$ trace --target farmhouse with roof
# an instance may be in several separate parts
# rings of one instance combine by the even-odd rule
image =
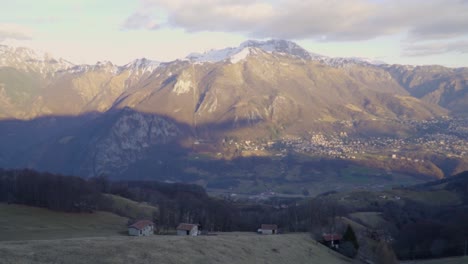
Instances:
[[[178,225],[177,230],[177,235],[182,235],[197,236],[198,234],[198,225],[196,224],[182,223]]]
[[[258,231],[259,233],[264,234],[278,234],[278,228],[276,224],[262,224],[260,229]]]
[[[127,227],[130,236],[146,236],[153,235],[154,233],[154,224],[152,221],[146,220],[140,220]]]
[[[322,239],[322,241],[323,243],[331,248],[338,248],[341,240],[342,240],[342,235],[338,234],[334,233],[336,234],[323,234]]]

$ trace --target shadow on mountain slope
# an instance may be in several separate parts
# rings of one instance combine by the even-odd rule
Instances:
[[[228,157],[221,151],[227,151],[223,143],[235,137],[236,133],[251,134],[252,137],[262,138],[262,134],[255,131],[264,131],[269,124],[260,120],[234,120],[211,124],[189,125],[165,116],[139,112],[128,108],[111,110],[105,113],[90,113],[79,116],[55,116],[43,117],[28,121],[8,120],[0,121],[0,149],[0,167],[9,168],[32,168],[38,170],[87,177],[106,175],[113,179],[150,179],[196,183],[213,190],[226,190],[249,193],[256,193],[271,190],[288,194],[312,194],[330,190],[338,190],[359,187],[373,188],[422,182],[439,175],[432,175],[429,161],[422,168],[417,168],[410,164],[378,161],[350,160],[327,158],[314,158],[291,151],[283,152],[267,152],[262,156],[244,156],[232,150]]]
[[[262,120],[247,120],[225,121],[214,124],[202,124],[195,127],[179,122],[166,116],[138,112],[127,108],[101,113],[93,112],[77,116],[46,116],[27,121],[17,120],[6,120],[0,121],[0,144],[2,151],[0,155],[0,166],[5,167],[29,167],[38,169],[84,176],[98,175],[111,172],[96,170],[96,162],[102,162],[115,160],[112,156],[120,156],[119,162],[132,163],[144,158],[146,154],[158,152],[176,159],[178,155],[190,152],[190,145],[198,139],[198,134],[202,134],[204,138],[209,138],[216,140],[228,131],[237,130],[260,124]]]

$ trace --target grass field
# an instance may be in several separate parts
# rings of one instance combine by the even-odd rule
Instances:
[[[124,216],[135,219],[153,219],[153,214],[158,212],[158,208],[145,203],[141,203],[131,200],[125,198],[120,196],[108,194],[103,194],[104,198],[108,201],[107,206],[105,206],[105,211],[113,212],[119,215]]]
[[[41,208],[18,205],[9,205],[0,203],[0,241],[13,240],[55,239],[64,238],[120,235],[126,231],[127,219],[107,212],[83,213],[69,213],[57,212]]]
[[[313,241],[308,234],[289,234],[269,236],[264,236],[253,233],[222,233],[213,236],[186,237],[176,236],[154,236],[138,238],[132,237],[84,238],[59,240],[39,241],[0,242],[0,264],[29,263],[33,264],[48,263],[86,264],[91,263],[136,263],[140,264],[153,263],[201,263],[205,264],[214,263],[262,263],[276,264],[283,263],[317,263],[338,264],[351,263],[348,259]]]
[[[422,260],[408,261],[400,262],[403,264],[467,264],[468,262],[468,257],[464,256],[466,257],[462,257],[444,258],[438,259]]]
[[[33,263],[65,263],[69,264],[92,263],[197,263],[344,263],[351,263],[347,259],[316,242],[307,234],[289,234],[270,236],[263,236],[252,233],[221,233],[210,236],[188,237],[161,235],[140,238],[125,236],[127,219],[107,212],[98,212],[90,214],[56,212],[41,208],[18,205],[0,204],[0,264]],[[119,200],[119,205],[126,205],[128,201]]]
[[[377,229],[381,228],[384,226],[389,224],[382,218],[382,214],[378,212],[358,212],[350,214],[351,219],[356,219],[365,224],[366,226]]]

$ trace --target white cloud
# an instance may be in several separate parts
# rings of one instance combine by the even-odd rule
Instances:
[[[154,30],[159,28],[159,24],[157,23],[156,19],[152,18],[150,15],[137,12],[128,17],[124,22],[121,27],[121,29],[125,30],[146,29],[150,30]]]
[[[468,53],[468,40],[456,40],[458,41],[443,42],[439,41],[433,42],[426,42],[422,43],[412,44],[405,45],[403,51],[403,55],[408,56],[414,57],[443,54],[449,52],[464,53]]]
[[[237,0],[141,0],[142,6],[148,10],[163,11],[167,14],[167,24],[172,27],[182,28],[189,32],[200,31],[240,32],[255,37],[263,37],[298,39],[311,39],[335,41],[346,40],[365,40],[387,35],[408,32],[408,37],[412,39],[431,39],[456,37],[468,34],[468,0],[345,0]]]
[[[229,0],[160,0],[143,0],[143,6],[150,9],[153,8],[156,10],[164,9],[167,13],[168,21],[168,26],[179,27],[191,32],[196,31],[218,31],[227,32],[231,31],[244,32],[249,31],[252,26],[263,23],[263,21],[269,21],[273,16],[273,7],[268,3],[254,0],[250,1],[242,0],[237,1]]]
[[[12,24],[0,23],[0,42],[2,42],[9,39],[18,40],[27,40],[32,38],[32,30],[26,27],[19,25],[16,24]]]

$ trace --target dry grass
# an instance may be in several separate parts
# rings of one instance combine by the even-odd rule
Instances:
[[[110,204],[105,210],[116,213],[116,214],[128,217],[135,219],[153,219],[153,214],[158,212],[158,208],[150,205],[146,203],[140,203],[120,196],[108,194],[103,194],[104,198],[109,200]]]
[[[360,220],[360,222],[365,224],[365,225],[376,229],[381,228],[386,225],[388,225],[387,221],[386,220],[382,218],[382,214],[379,212],[358,212],[350,214],[350,218]]]
[[[400,263],[404,264],[467,264],[468,262],[468,257],[464,256],[466,257],[456,257],[450,258],[434,259],[424,260],[406,261]]]
[[[127,218],[122,217],[106,212],[96,212],[91,214],[85,213],[69,213],[57,212],[41,208],[19,205],[9,205],[0,203],[0,241],[13,240],[52,239],[80,237],[121,235],[122,232],[126,232]]]
[[[271,236],[263,236],[252,233],[221,233],[215,236],[186,237],[170,236],[155,236],[138,238],[119,235],[126,230],[126,219],[109,213],[99,212],[92,214],[75,214],[55,212],[46,209],[17,205],[0,204],[0,264],[43,263],[118,263],[132,263],[136,264],[157,263],[269,263],[350,263],[347,259],[312,240],[308,234],[290,234]]]
[[[87,238],[41,241],[0,242],[0,263],[4,264],[17,263],[65,263],[69,264],[108,263],[136,263],[140,264],[153,263],[201,263],[205,264],[214,263],[272,263],[350,263],[349,260],[321,245],[313,241],[308,234],[291,234],[268,236],[264,236],[251,233],[222,233],[215,236],[186,237],[174,236],[155,236],[139,238],[129,237]]]

